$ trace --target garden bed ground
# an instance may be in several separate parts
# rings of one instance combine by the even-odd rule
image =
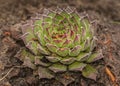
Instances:
[[[96,81],[88,79],[82,77],[80,73],[69,73],[68,78],[73,78],[76,80],[72,82],[67,86],[120,86],[120,0],[0,0],[0,86],[63,86],[62,82],[64,82],[64,86],[69,81],[66,81],[66,77],[63,77],[64,74],[60,74],[56,75],[58,78],[62,77],[63,81],[59,81],[54,79],[39,79],[37,76],[35,77],[32,69],[26,67],[22,67],[22,62],[20,61],[16,58],[14,56],[19,49],[25,45],[23,43],[19,38],[21,34],[20,31],[21,22],[28,20],[32,16],[33,16],[38,12],[42,12],[43,7],[44,8],[54,8],[57,6],[61,7],[72,6],[77,8],[78,12],[82,12],[86,11],[89,15],[91,19],[96,21],[97,27],[97,36],[99,40],[98,43],[98,48],[99,46],[103,50],[104,58],[92,64],[95,65],[98,70],[97,80]]]

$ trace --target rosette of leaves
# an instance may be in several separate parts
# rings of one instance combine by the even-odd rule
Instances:
[[[94,31],[93,26],[90,22],[90,21],[87,17],[83,17],[79,15],[79,13],[75,10],[71,8],[68,7],[64,9],[57,8],[56,10],[45,10],[43,14],[38,15],[37,17],[30,20],[24,25],[22,27],[22,34],[23,32],[22,39],[26,47],[20,50],[17,55],[21,61],[23,61],[25,66],[26,65],[34,69],[40,69],[40,72],[38,72],[39,76],[43,78],[48,78],[52,77],[56,73],[69,71],[74,72],[80,71],[84,77],[88,78],[95,79],[95,75],[97,72],[95,68],[89,64],[103,57],[101,51],[99,50],[95,50],[95,44],[96,44]],[[41,75],[40,73],[44,74]]]

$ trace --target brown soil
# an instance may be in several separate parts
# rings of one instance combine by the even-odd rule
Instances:
[[[104,54],[104,58],[103,59],[98,61],[98,62],[93,63],[96,67],[98,70],[97,80],[96,81],[82,77],[80,73],[69,73],[72,75],[69,75],[75,79],[75,81],[70,83],[68,86],[120,86],[120,36],[120,0],[0,0],[0,86],[63,86],[63,85],[60,81],[53,79],[40,79],[36,76],[34,76],[33,71],[32,69],[26,67],[22,67],[22,62],[16,58],[14,56],[19,49],[25,45],[23,43],[19,38],[21,34],[20,31],[21,22],[28,20],[38,12],[42,12],[43,8],[54,8],[57,6],[63,7],[68,6],[72,6],[77,8],[78,12],[82,12],[86,11],[89,15],[91,19],[96,21],[97,27],[97,35],[99,39],[98,46],[102,48]],[[114,78],[111,78],[110,74],[109,73],[105,71],[106,67],[110,69],[108,70],[111,71]],[[62,74],[58,74],[55,76],[62,77]]]

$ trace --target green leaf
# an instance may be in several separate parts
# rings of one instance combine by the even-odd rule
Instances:
[[[34,25],[38,25],[39,26],[40,25],[41,27],[43,20],[41,18],[40,20],[36,20],[34,24]]]
[[[75,57],[64,57],[66,58],[62,58],[60,61],[61,63],[67,65],[73,63],[75,61]]]
[[[31,41],[34,41],[32,40],[37,38],[34,36],[34,34],[27,32],[29,33],[24,33],[26,34],[22,35],[22,37],[21,37],[25,44],[26,44]]]
[[[65,18],[69,19],[70,17],[70,16],[67,12],[63,11],[62,13],[61,11],[61,15]]]
[[[51,62],[57,62],[61,60],[61,57],[57,56],[46,56],[46,60],[47,59]]]
[[[48,17],[54,18],[53,17],[57,14],[53,12],[49,12],[48,15]]]
[[[74,41],[75,46],[76,45],[80,45],[81,39],[80,37],[82,36],[80,34],[76,34]]]
[[[84,19],[83,21],[86,32],[85,38],[86,36],[86,38],[89,37],[91,38],[92,37],[92,33],[91,32],[92,28],[90,27],[90,23],[88,19]]]
[[[71,71],[82,71],[83,69],[86,65],[85,63],[75,62],[71,64],[68,66],[68,69]]]
[[[31,42],[28,42],[26,46],[33,54],[38,55],[38,50],[37,46],[38,48],[38,43],[34,41],[29,41]]]
[[[88,19],[84,19],[83,21],[85,28],[87,32],[90,30],[90,24]]]
[[[26,55],[27,57],[29,53],[30,52],[26,52],[28,51],[24,48],[21,48],[17,53],[15,56],[16,57],[22,61],[24,61]]]
[[[67,56],[69,52],[69,48],[59,48],[56,52],[57,54],[63,57]]]
[[[22,33],[25,34],[25,33],[29,33],[33,34],[33,28],[32,24],[33,26],[32,21],[29,21],[27,24],[23,25],[21,29],[22,29]]]
[[[90,57],[85,61],[89,63],[94,62],[97,60],[104,58],[103,57],[102,51],[98,51],[100,52],[96,52],[90,55]]]
[[[76,20],[76,21],[80,22],[80,18],[78,14],[76,13],[71,13],[71,17],[72,15]]]
[[[84,77],[89,78],[95,80],[96,80],[97,72],[97,70],[91,66],[89,65],[88,65],[83,69],[82,74]]]
[[[67,66],[64,65],[59,63],[57,63],[52,65],[48,68],[51,70],[56,73],[59,72],[65,72],[67,70]]]
[[[54,39],[53,41],[54,45],[56,45],[58,47],[62,47],[63,41],[63,39]]]
[[[52,18],[50,17],[44,17],[43,21],[44,19],[44,22],[49,23],[50,26],[52,23]]]
[[[78,23],[77,22],[74,16],[72,16],[69,20],[71,21],[68,21],[72,24],[70,25],[74,25]]]
[[[64,17],[60,14],[57,13],[54,18],[60,21],[64,19]]]
[[[49,51],[53,52],[54,54],[58,48],[56,48],[58,47],[52,44],[47,43],[46,45]]]
[[[34,57],[35,59],[35,63],[34,61],[35,65],[39,65],[45,67],[47,67],[51,65],[51,63],[49,62],[44,62],[40,60],[44,59],[43,56],[36,56]]]
[[[82,42],[84,43],[80,45],[82,45],[82,49],[80,50],[85,51],[90,51],[90,49],[91,43],[90,45],[91,42],[89,37],[87,38],[86,38],[84,42]]]
[[[79,54],[81,50],[81,46],[79,45],[75,46],[71,51],[70,49],[69,56],[75,56],[79,55]]]
[[[27,58],[28,57],[29,57],[32,63],[33,62],[35,61],[35,58],[34,60],[35,56],[29,52],[27,52],[28,54]]]
[[[77,57],[77,61],[83,61],[87,59],[91,53],[85,52],[80,52],[80,53]]]
[[[43,23],[42,19],[40,20],[36,20],[34,26],[34,30],[33,28],[34,34],[35,34],[43,29],[42,26],[42,21]]]
[[[46,42],[45,41],[44,33],[39,31],[40,32],[37,32],[38,41],[39,41],[42,46],[45,46]]]
[[[67,39],[63,42],[62,47],[66,47],[70,48],[74,47],[74,45],[72,41],[73,40]]]
[[[94,37],[91,41],[90,47],[90,51],[94,51],[93,50],[96,46],[95,40]]]
[[[44,47],[38,44],[38,47],[39,53],[46,55],[50,55],[50,52]]]
[[[47,28],[49,28],[51,23],[49,22],[50,23],[46,22],[43,22],[42,25],[43,30]]]

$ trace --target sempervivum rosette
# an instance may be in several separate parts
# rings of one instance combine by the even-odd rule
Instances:
[[[103,57],[101,51],[92,50],[95,48],[95,41],[94,30],[91,23],[90,23],[89,19],[85,17],[81,17],[75,10],[68,7],[64,9],[57,8],[55,11],[49,10],[45,10],[45,12],[36,18],[29,20],[22,28],[22,34],[23,32],[22,38],[27,49],[21,49],[20,52],[18,52],[20,56],[19,56],[22,61],[24,61],[24,65],[26,65],[32,68],[36,68],[38,67],[44,69],[44,71],[46,70],[48,71],[43,73],[45,73],[44,78],[52,76],[51,74],[54,73],[69,71],[74,71],[72,72],[81,71],[84,77],[91,78],[95,78],[91,76],[97,72],[89,63],[93,62]],[[37,67],[35,66],[38,65]]]

